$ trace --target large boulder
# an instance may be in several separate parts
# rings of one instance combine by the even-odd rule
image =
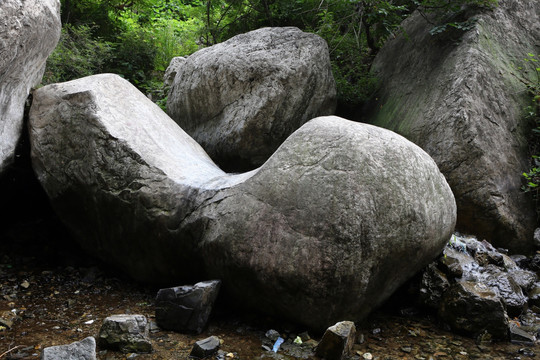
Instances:
[[[46,59],[55,47],[59,39],[61,26],[60,17],[60,0],[1,0],[0,5],[0,175],[4,172],[5,168],[14,160],[15,148],[22,132],[25,102],[32,87],[38,85],[41,80],[45,67]]]
[[[303,32],[295,27],[280,28],[264,28],[236,36],[222,43],[201,50],[188,57],[180,66],[173,63],[177,73],[167,101],[168,113],[182,128],[196,140],[217,163],[228,168],[249,167],[261,165],[293,131],[309,120],[317,116],[333,114],[336,104],[336,91],[326,42],[317,35]]]
[[[209,277],[221,279],[227,296],[236,302],[272,314],[278,314],[320,330],[343,319],[359,320],[392,294],[394,290],[434,258],[449,239],[454,227],[456,212],[454,198],[444,178],[431,158],[417,146],[398,135],[387,130],[334,117],[323,117],[312,120],[293,133],[261,168],[243,174],[227,175],[213,163],[200,146],[155,105],[126,81],[117,76],[105,74],[43,87],[35,92],[30,117],[30,128],[34,169],[57,212],[86,249],[123,269],[139,280],[174,284],[185,279]]]
[[[534,71],[525,72],[518,69],[529,52],[540,53],[540,1],[500,0],[498,8],[477,14],[477,24],[458,38],[455,30],[433,36],[428,33],[433,26],[417,12],[403,23],[405,35],[400,35],[386,44],[375,59],[373,67],[380,79],[381,88],[370,105],[369,122],[396,131],[420,146],[432,156],[447,179],[455,195],[458,208],[458,229],[486,239],[499,246],[521,252],[533,250],[533,233],[535,226],[535,213],[529,198],[520,191],[522,173],[529,168],[529,156],[527,150],[527,138],[530,124],[523,121],[524,108],[531,102],[522,80],[527,76],[534,77]]]

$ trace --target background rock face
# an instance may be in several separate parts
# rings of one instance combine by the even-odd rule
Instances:
[[[527,139],[528,127],[521,119],[529,100],[523,83],[518,79],[525,75],[517,69],[530,52],[539,53],[540,23],[540,1],[503,0],[496,10],[479,15],[478,25],[457,41],[451,41],[452,32],[432,37],[428,32],[433,25],[429,24],[417,13],[403,23],[408,37],[399,36],[384,47],[375,60],[374,66],[381,80],[382,87],[372,106],[371,122],[398,132],[419,145],[433,157],[446,177],[455,195],[458,208],[458,228],[465,232],[471,232],[496,244],[517,251],[532,250],[532,236],[535,224],[535,214],[530,202],[520,191],[522,173],[528,169]]]
[[[60,2],[56,0],[29,0],[25,1],[13,0],[2,0],[0,4],[0,175],[13,159],[15,148],[21,134],[23,121],[24,104],[31,88],[40,82],[44,71],[46,59],[55,47],[59,39],[61,26],[60,19]]]
[[[261,168],[244,174],[228,175],[215,166],[201,148],[154,104],[123,79],[113,75],[99,75],[61,84],[50,85],[36,91],[30,117],[34,169],[59,215],[77,235],[83,246],[141,280],[176,284],[182,279],[210,277],[223,280],[223,290],[237,303],[282,316],[320,330],[344,318],[358,320],[383,301],[400,285],[434,258],[448,241],[455,224],[455,203],[449,187],[432,159],[418,147],[395,133],[369,125],[355,123],[335,117],[323,117],[312,120],[297,130]]]
[[[303,32],[296,28],[264,28],[234,37],[227,41],[199,51],[188,57],[178,71],[168,98],[167,106],[169,115],[208,152],[215,161],[226,167],[234,163],[248,166],[261,165],[291,133],[307,121],[317,116],[332,114],[335,109],[336,99],[335,83],[331,71],[327,45],[323,39],[316,35]]]

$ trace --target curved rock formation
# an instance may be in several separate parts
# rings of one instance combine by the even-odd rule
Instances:
[[[177,70],[177,74],[168,97],[167,106],[169,115],[208,152],[214,161],[225,167],[251,167],[261,165],[289,135],[307,121],[317,116],[333,114],[336,104],[336,91],[326,42],[317,35],[303,32],[296,28],[264,28],[236,36],[222,43],[201,50],[188,57]]]
[[[61,26],[60,19],[60,0],[29,0],[25,1],[13,0],[2,0],[0,4],[0,175],[13,159],[16,145],[21,135],[25,102],[32,87],[40,83],[44,71],[46,59],[55,47],[59,39]]]
[[[417,13],[403,23],[406,36],[401,35],[387,43],[377,56],[373,65],[382,86],[370,108],[375,109],[368,118],[371,123],[396,131],[419,145],[432,156],[447,179],[456,197],[458,208],[458,227],[461,231],[475,234],[492,242],[496,245],[518,252],[533,251],[533,233],[536,223],[535,214],[530,198],[521,192],[521,174],[529,168],[527,145],[530,124],[523,121],[524,108],[531,103],[523,81],[527,74],[518,69],[529,52],[540,53],[538,41],[540,37],[540,1],[500,0],[497,9],[478,14],[476,26],[459,38],[451,38],[456,35],[452,30],[432,37],[428,32],[433,26]]]
[[[200,147],[154,104],[127,82],[116,75],[97,75],[70,82],[43,87],[35,92],[30,125],[34,169],[59,215],[73,231],[84,247],[141,280],[171,284],[210,277],[223,280],[223,288],[236,302],[273,314],[278,314],[320,330],[342,319],[358,320],[387,298],[396,288],[435,257],[447,242],[454,228],[456,208],[452,193],[432,159],[418,147],[395,133],[369,125],[355,123],[335,117],[323,117],[312,120],[291,135],[263,166],[246,174],[228,175],[218,168]]]

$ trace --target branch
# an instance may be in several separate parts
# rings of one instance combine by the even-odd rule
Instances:
[[[0,353],[0,358],[4,357],[4,356],[13,351],[16,350],[16,349],[21,347],[21,345],[17,345],[19,346],[15,346],[15,347],[8,350],[1,354]]]

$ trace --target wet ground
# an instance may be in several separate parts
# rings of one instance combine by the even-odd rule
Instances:
[[[0,359],[38,359],[44,347],[71,343],[89,336],[96,336],[104,318],[114,314],[144,314],[151,322],[154,317],[153,302],[157,289],[141,286],[123,277],[94,260],[85,256],[80,250],[64,243],[16,242],[9,237],[2,239],[3,248],[0,254],[0,318],[4,319],[0,327]],[[540,358],[540,347],[520,344],[500,343],[477,344],[474,340],[450,333],[428,316],[416,313],[398,301],[378,312],[362,323],[357,325],[358,341],[354,348],[353,359],[521,359]],[[291,344],[296,335],[306,330],[255,315],[243,314],[218,307],[207,330],[199,335],[180,334],[167,331],[152,331],[150,335],[154,350],[151,354],[124,354],[98,349],[98,359],[187,359],[194,342],[212,335],[218,336],[222,341],[220,359],[315,359],[312,349],[319,337],[312,333],[313,340],[300,346]],[[271,328],[277,329],[287,340],[277,354],[263,349],[264,333]]]

